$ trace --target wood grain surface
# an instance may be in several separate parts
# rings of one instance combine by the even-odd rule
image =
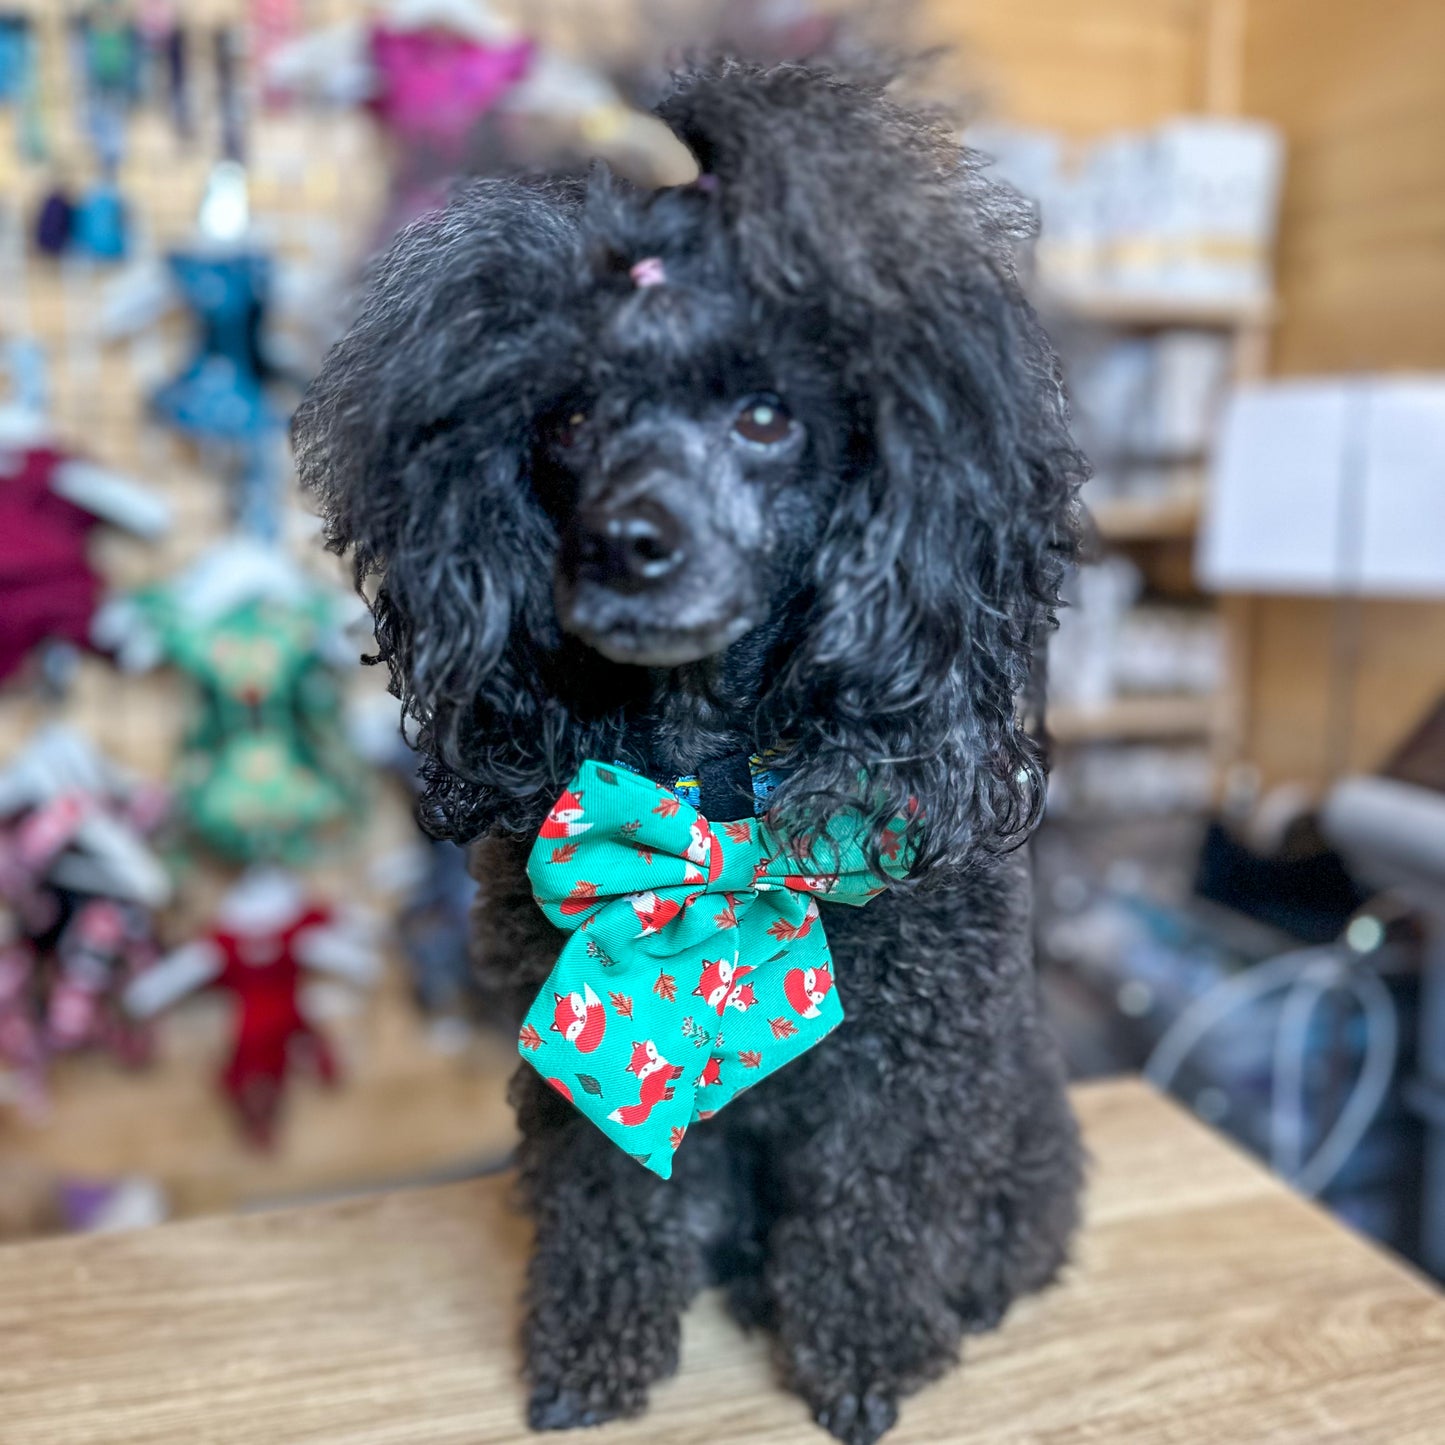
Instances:
[[[1274,346],[1275,370],[1293,375],[1445,369],[1445,5],[1438,0],[1386,0],[1367,6],[1348,0],[1249,0],[1242,86],[1244,109],[1281,127],[1288,150],[1277,265],[1282,315]],[[1289,779],[1321,788],[1346,771],[1373,771],[1405,739],[1445,688],[1445,606],[1437,600],[1268,597],[1254,604],[1248,675],[1241,681],[1247,703],[1245,753],[1269,785]]]
[[[526,1228],[507,1207],[505,1180],[493,1179],[288,1212],[191,1222],[126,1236],[16,1246],[0,1251],[0,1437],[10,1445],[494,1445],[527,1441],[514,1333]],[[966,1367],[907,1403],[891,1445],[1249,1445],[1425,1445],[1445,1437],[1445,1301],[1429,1286],[1298,1199],[1195,1122],[1132,1081],[1084,1087],[1075,1094],[1093,1157],[1088,1226],[1065,1282],[1017,1310],[1001,1333],[969,1342]],[[742,1336],[708,1294],[688,1317],[681,1377],[658,1388],[648,1417],[587,1436],[610,1445],[626,1442],[823,1442],[800,1403],[775,1385],[764,1340]]]

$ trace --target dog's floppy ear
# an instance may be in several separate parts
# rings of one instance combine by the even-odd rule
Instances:
[[[490,734],[501,731],[536,740],[543,731],[526,720],[545,704],[534,660],[516,636],[537,639],[554,626],[548,587],[551,542],[545,520],[530,502],[525,477],[535,420],[556,364],[576,348],[558,332],[575,272],[580,186],[487,180],[461,190],[444,212],[408,227],[376,265],[354,324],[329,355],[294,418],[293,437],[301,483],[319,502],[332,550],[352,552],[358,586],[373,586],[378,649],[430,760],[429,817],[435,829],[468,836],[498,818],[503,797],[528,787],[528,761],[545,774],[541,760],[519,758],[506,785],[483,774]]]
[[[863,461],[832,519],[815,561],[813,618],[784,676],[783,698],[791,698],[784,732],[806,738],[798,796],[811,790],[834,803],[862,770],[886,813],[911,817],[917,868],[1022,841],[1037,820],[1044,800],[1044,760],[1018,714],[1076,545],[1076,493],[1085,465],[1071,443],[1047,344],[1011,280],[986,266],[951,276],[930,305],[881,320],[869,345],[859,347]]]
[[[856,797],[859,772],[867,773],[880,829],[895,814],[911,814],[918,867],[1020,839],[1036,818],[1043,799],[1042,759],[1015,714],[1075,542],[1075,495],[1084,467],[1070,440],[1052,352],[1016,282],[1012,248],[1028,224],[1028,207],[983,176],[981,164],[935,116],[913,114],[888,99],[883,85],[786,66],[765,70],[725,64],[685,80],[661,110],[709,171],[738,262],[751,284],[828,346],[857,413],[856,465],[816,558],[813,609],[803,640],[768,699],[770,729],[790,744],[793,763],[777,807],[805,833],[821,815]]]

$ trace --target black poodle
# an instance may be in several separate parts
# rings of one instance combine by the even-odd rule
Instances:
[[[823,906],[846,1021],[823,1042],[688,1132],[669,1181],[638,1165],[525,1066],[514,1079],[523,1188],[537,1224],[524,1339],[533,1426],[588,1425],[642,1410],[651,1384],[677,1367],[681,1315],[700,1286],[723,1281],[741,1321],[773,1331],[785,1378],[840,1440],[870,1443],[894,1423],[900,1398],[955,1362],[963,1333],[995,1326],[1013,1299],[1054,1277],[1075,1227],[1082,1155],[1032,973],[1026,837],[1041,811],[1041,754],[1019,719],[1033,660],[1075,545],[1080,458],[1070,441],[1053,355],[1019,289],[1010,257],[1030,218],[939,120],[899,107],[880,82],[806,68],[721,63],[680,79],[659,112],[697,156],[695,183],[642,194],[608,177],[471,182],[443,213],[406,230],[377,268],[357,323],[331,354],[295,421],[300,474],[373,594],[379,653],[420,737],[430,827],[478,846],[477,970],[497,1009],[518,1021],[545,981],[563,939],[534,906],[523,863],[547,809],[584,758],[618,762],[661,781],[700,775],[703,814],[721,820],[752,812],[748,757],[774,749],[768,818],[795,842],[865,796],[878,846],[891,819],[909,815],[913,876],[859,910]]]

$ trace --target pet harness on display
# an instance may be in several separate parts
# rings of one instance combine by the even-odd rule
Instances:
[[[360,797],[358,777],[341,733],[339,690],[332,672],[319,655],[323,635],[335,626],[331,601],[322,592],[289,606],[270,599],[251,599],[212,618],[194,616],[171,588],[159,587],[137,594],[133,605],[153,630],[164,654],[198,683],[201,706],[187,737],[177,781],[177,797],[193,829],[221,854],[238,860],[275,859],[294,861],[309,857],[322,834],[353,816]]]

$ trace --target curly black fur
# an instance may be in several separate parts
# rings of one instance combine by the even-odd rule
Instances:
[[[421,737],[430,825],[463,840],[494,833],[475,855],[485,891],[478,966],[500,1007],[519,1017],[554,961],[560,940],[533,906],[521,871],[529,836],[580,760],[604,757],[662,777],[743,749],[784,750],[774,821],[798,833],[864,790],[878,826],[907,812],[917,856],[911,882],[859,910],[829,910],[826,920],[847,1022],[824,1043],[688,1134],[672,1182],[657,1181],[522,1069],[515,1083],[524,1183],[538,1222],[526,1346],[535,1426],[587,1424],[641,1408],[649,1384],[675,1367],[680,1311],[710,1270],[728,1277],[740,1314],[775,1329],[787,1377],[840,1439],[870,1442],[893,1422],[899,1397],[953,1361],[962,1330],[993,1325],[1014,1296],[1048,1280],[1074,1227],[1079,1155],[1054,1049],[1040,1020],[1029,960],[1025,839],[1043,801],[1042,762],[1016,711],[1074,545],[1081,462],[1069,439],[1053,355],[1017,285],[1010,256],[1029,218],[936,120],[898,107],[880,84],[793,66],[722,65],[683,78],[660,109],[705,172],[699,185],[638,194],[611,180],[477,182],[401,237],[377,268],[359,321],[329,358],[295,422],[302,481],[321,501],[333,548],[352,549],[359,583],[374,581],[378,650]],[[640,598],[579,599],[577,528],[624,475],[674,512],[710,595],[700,602],[673,580]],[[784,397],[797,425],[772,453],[739,447],[727,424],[741,397]],[[668,283],[639,290],[629,267],[659,257]],[[572,412],[587,413],[585,446],[567,430]]]

